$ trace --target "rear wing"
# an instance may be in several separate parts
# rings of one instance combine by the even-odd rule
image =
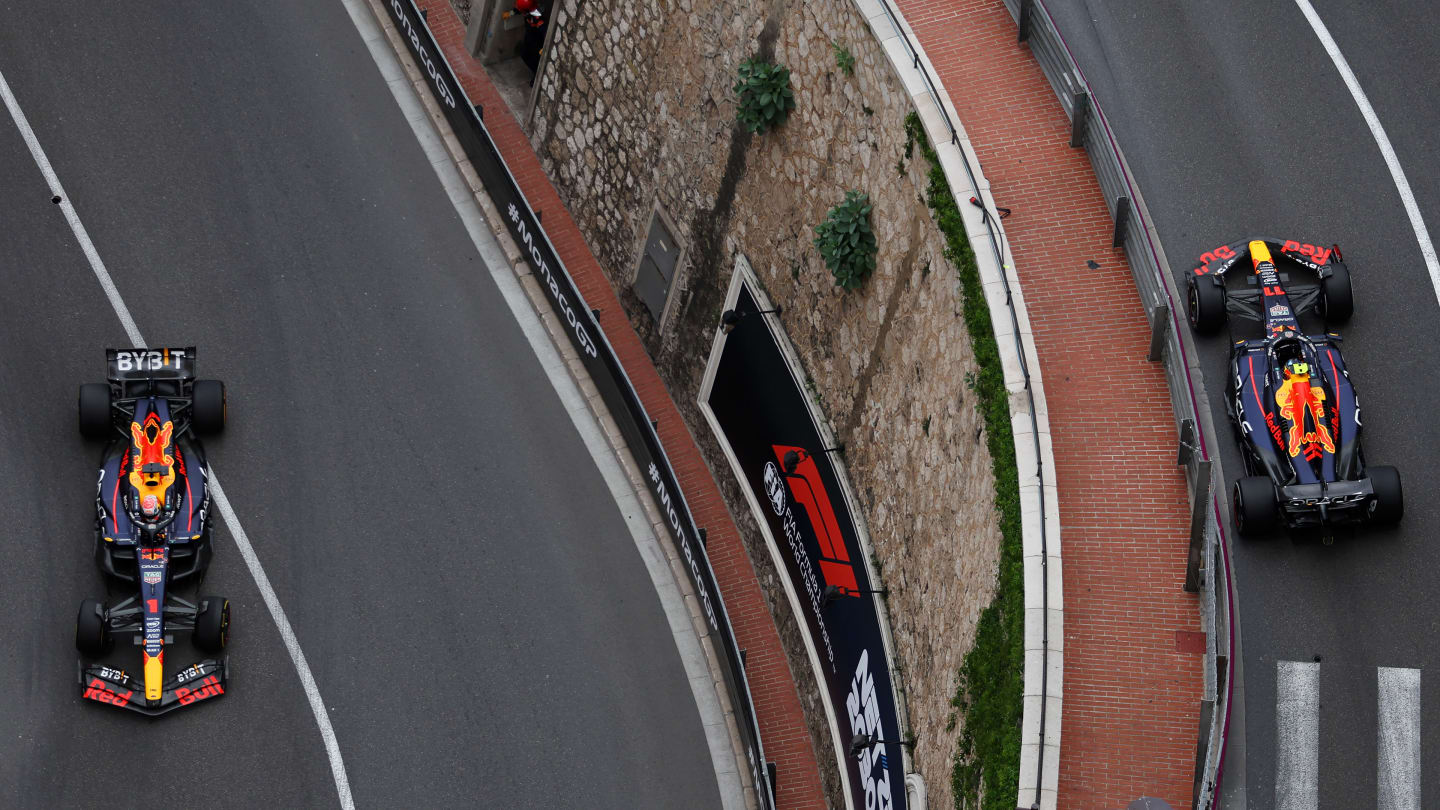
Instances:
[[[113,382],[148,380],[189,380],[194,379],[195,347],[167,348],[107,349],[107,378]]]

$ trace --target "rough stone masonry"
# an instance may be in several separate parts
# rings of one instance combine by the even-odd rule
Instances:
[[[923,199],[926,166],[905,159],[904,117],[911,110],[902,86],[850,0],[752,3],[735,0],[557,0],[552,38],[529,133],[549,175],[618,293],[704,453],[743,535],[788,652],[833,806],[842,796],[819,695],[777,572],[731,471],[694,403],[737,252],[747,256],[773,300],[784,306],[781,322],[801,355],[815,392],[842,442],[885,588],[910,726],[918,740],[914,756],[935,808],[952,806],[950,775],[957,735],[951,702],[962,657],[971,647],[979,613],[993,599],[1000,541],[988,454],[970,389],[976,363],[960,312],[958,281]],[[859,290],[841,291],[812,245],[813,229],[850,189],[868,193],[879,247],[876,271]],[[797,106],[780,129],[752,137],[737,125],[733,87],[739,62],[758,54],[789,67]],[[682,251],[665,318],[658,323],[632,287],[653,212],[659,209],[669,221]],[[837,67],[836,47],[854,56],[853,76]]]

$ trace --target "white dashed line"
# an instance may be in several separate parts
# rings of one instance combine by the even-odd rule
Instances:
[[[1275,806],[1280,810],[1316,810],[1318,805],[1319,725],[1319,664],[1309,662],[1277,661],[1276,695],[1277,743]]]
[[[212,496],[271,615],[297,671],[311,710],[317,722],[326,750],[342,809],[353,810],[354,805],[345,768],[336,737],[317,686],[297,639],[262,566],[212,468],[208,476]],[[2,73],[0,73],[0,95],[79,243],[93,271],[133,345],[144,348],[145,341],[59,180]]]
[[[1308,0],[1295,0],[1336,67],[1355,101],[1373,136],[1389,170],[1413,229],[1439,302],[1440,300],[1440,263],[1410,186],[1389,139],[1374,110],[1349,65],[1329,31]]]
[[[1421,670],[1410,668],[1379,667],[1377,671],[1377,698],[1378,723],[1377,746],[1377,809],[1382,810],[1420,810],[1421,803]]]

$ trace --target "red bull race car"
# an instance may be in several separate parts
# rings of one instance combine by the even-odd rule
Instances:
[[[183,584],[198,585],[210,561],[211,549],[206,457],[198,436],[222,431],[227,413],[224,383],[194,378],[195,349],[187,348],[107,350],[108,382],[82,385],[79,394],[79,430],[85,438],[107,442],[101,457],[97,493],[96,561],[107,578],[131,589],[125,597],[109,603],[86,598],[78,611],[75,641],[82,658],[78,669],[83,698],[154,716],[225,693],[229,663],[221,655],[228,641],[230,614],[228,599],[208,595],[191,602],[174,592]],[[208,657],[165,675],[165,651],[182,632]],[[130,673],[116,657],[127,657],[113,648],[119,640],[122,648],[140,647],[139,676]]]
[[[1233,341],[1226,403],[1248,474],[1234,483],[1231,500],[1240,534],[1251,536],[1266,534],[1282,524],[1291,529],[1318,528],[1328,543],[1333,526],[1362,523],[1395,524],[1405,512],[1399,472],[1392,466],[1367,465],[1362,445],[1360,407],[1340,351],[1341,337],[1327,328],[1346,319],[1354,312],[1350,276],[1337,245],[1325,248],[1293,240],[1247,239],[1202,254],[1188,279],[1187,301],[1189,320],[1197,333],[1216,333],[1232,315],[1260,324],[1260,337]],[[1306,335],[1299,318],[1314,314],[1325,322],[1324,331]],[[1249,258],[1253,273],[1227,283],[1227,271]]]

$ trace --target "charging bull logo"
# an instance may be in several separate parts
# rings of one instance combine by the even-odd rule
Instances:
[[[1299,456],[1303,443],[1306,460],[1312,460],[1320,455],[1320,448],[1335,453],[1333,438],[1325,423],[1323,403],[1326,397],[1323,388],[1311,385],[1310,377],[1303,364],[1298,364],[1296,371],[1287,370],[1285,380],[1276,394],[1276,400],[1281,416],[1289,421],[1286,448],[1291,457]]]
[[[166,491],[175,479],[174,458],[170,447],[173,430],[173,422],[167,421],[161,424],[157,416],[152,413],[147,416],[144,425],[132,421],[130,428],[133,443],[132,464],[129,481],[142,498],[153,495],[163,502]]]

